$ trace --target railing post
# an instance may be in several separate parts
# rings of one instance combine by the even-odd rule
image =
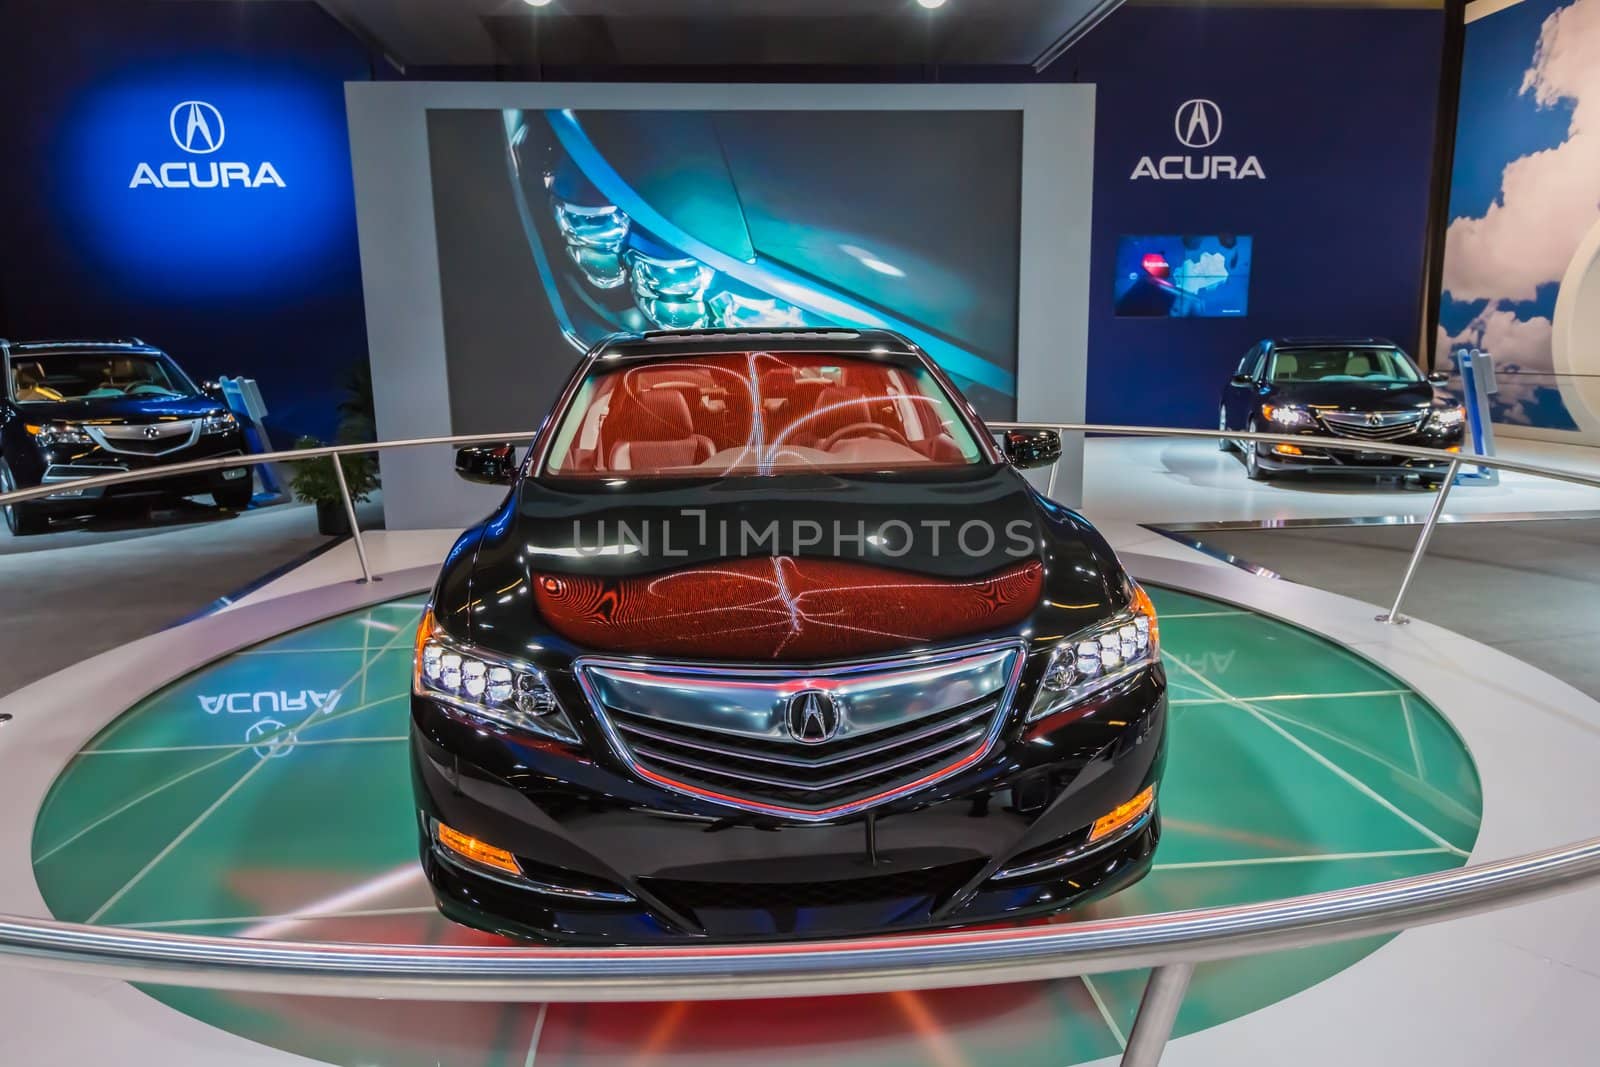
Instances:
[[[1408,621],[1401,613],[1401,605],[1416,573],[1440,518],[1447,498],[1459,469],[1461,460],[1457,458],[1452,460],[1433,504],[1428,518],[1419,536],[1391,609],[1388,613],[1378,615],[1376,620],[1392,625],[1399,625]]]
[[[373,580],[368,561],[354,503],[341,462],[341,457],[337,452],[330,456],[354,542],[362,575],[359,581],[363,583],[369,583]]]
[[[1194,970],[1193,963],[1176,963],[1158,967],[1153,970],[1147,982],[1129,1039],[1120,1062],[1122,1067],[1156,1067],[1171,1036],[1178,1012]]]

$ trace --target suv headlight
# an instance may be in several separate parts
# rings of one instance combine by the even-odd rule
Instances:
[[[1436,408],[1432,411],[1428,419],[1427,428],[1437,430],[1451,430],[1461,426],[1465,419],[1465,411],[1462,405]]]
[[[569,743],[577,743],[579,738],[542,672],[535,667],[495,655],[454,640],[439,629],[431,609],[425,613],[417,634],[412,690],[491,722]]]
[[[1033,721],[1080,703],[1085,698],[1155,663],[1159,658],[1159,629],[1154,605],[1143,589],[1134,584],[1134,604],[1129,610],[1063,641],[1053,650],[1027,718]]]
[[[201,421],[201,432],[205,435],[213,435],[227,433],[237,428],[238,424],[236,417],[232,413],[225,412],[204,416]]]
[[[41,446],[48,447],[59,444],[85,445],[94,443],[92,438],[80,425],[73,423],[53,423],[44,425],[28,424],[25,428]]]
[[[1314,423],[1314,419],[1310,411],[1304,408],[1290,405],[1268,405],[1263,405],[1263,413],[1268,420],[1280,426],[1288,428],[1311,427]]]

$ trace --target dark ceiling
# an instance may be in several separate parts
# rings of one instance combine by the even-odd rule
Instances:
[[[948,0],[936,10],[925,9],[915,0],[553,0],[539,8],[518,0],[317,0],[331,14],[402,68],[464,67],[703,66],[786,65],[806,66],[997,65],[1043,65],[1117,6],[1122,0]]]

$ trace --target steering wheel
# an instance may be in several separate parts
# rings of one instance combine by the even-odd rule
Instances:
[[[909,448],[910,444],[904,434],[890,427],[871,421],[860,421],[849,424],[830,434],[815,446],[822,451],[830,451],[839,440],[853,436],[880,437]]]

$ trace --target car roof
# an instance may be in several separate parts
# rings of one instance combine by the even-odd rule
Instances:
[[[7,346],[12,354],[37,354],[53,352],[117,351],[156,354],[165,354],[137,338],[115,339],[47,340],[24,342],[10,342]]]
[[[1375,347],[1398,348],[1399,346],[1386,338],[1374,336],[1329,335],[1327,336],[1303,336],[1283,337],[1268,339],[1266,343],[1274,349],[1286,349],[1312,347],[1346,346],[1351,347]]]
[[[765,329],[724,329],[689,331],[654,331],[641,334],[617,334],[607,338],[592,350],[596,358],[619,357],[630,359],[645,359],[728,353],[731,349],[770,352],[820,352],[877,356],[894,355],[921,358],[920,350],[899,335],[888,331],[825,327],[821,328]]]

